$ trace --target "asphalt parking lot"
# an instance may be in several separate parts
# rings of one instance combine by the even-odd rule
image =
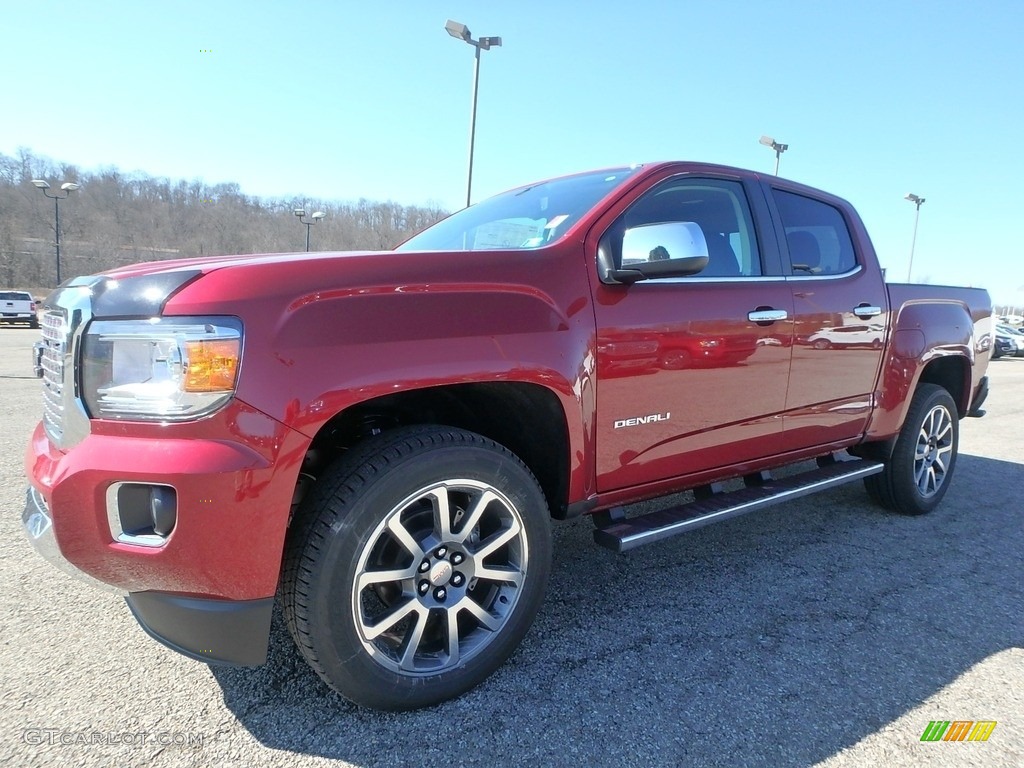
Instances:
[[[426,711],[392,715],[360,710],[334,695],[302,662],[277,616],[268,665],[255,669],[211,668],[168,651],[144,635],[119,597],[91,589],[54,570],[33,552],[21,531],[24,445],[41,412],[39,384],[30,371],[30,348],[37,331],[0,327],[0,602],[0,764],[23,766],[270,766],[341,765],[364,766],[674,766],[937,765],[1018,766],[1024,764],[1024,530],[1020,490],[1024,489],[1024,358],[993,361],[987,417],[962,421],[960,457],[952,487],[938,511],[921,518],[896,517],[873,507],[859,483],[617,556],[593,546],[588,520],[555,525],[556,563],[544,609],[518,653],[484,685],[457,700]],[[992,720],[998,723],[987,742],[920,742],[921,734],[932,720]]]

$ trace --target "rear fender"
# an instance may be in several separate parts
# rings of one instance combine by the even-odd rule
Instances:
[[[972,370],[976,364],[975,342],[975,326],[970,310],[963,302],[929,300],[904,304],[898,311],[878,388],[875,394],[876,406],[866,433],[865,442],[885,441],[898,433],[906,416],[913,393],[923,378],[939,383],[950,391],[962,416],[968,411],[972,390]]]

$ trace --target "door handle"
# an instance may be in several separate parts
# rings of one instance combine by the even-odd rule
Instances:
[[[749,321],[757,323],[771,323],[787,319],[788,315],[788,311],[769,308],[758,308],[757,310],[749,312],[747,316]]]
[[[854,308],[853,312],[857,317],[865,319],[876,316],[882,313],[882,308],[877,306],[872,306],[864,303]]]

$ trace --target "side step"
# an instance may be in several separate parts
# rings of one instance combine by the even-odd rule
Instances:
[[[698,500],[670,509],[654,512],[636,518],[625,518],[622,508],[614,508],[600,517],[594,516],[599,525],[594,531],[594,539],[597,544],[617,552],[622,552],[717,522],[854,481],[883,471],[884,463],[859,459],[831,461],[819,461],[819,468],[779,480],[773,480],[764,473],[756,483],[748,475],[747,487],[733,492],[697,493]]]

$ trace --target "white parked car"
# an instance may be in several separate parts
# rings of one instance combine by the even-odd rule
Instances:
[[[36,311],[36,304],[30,293],[23,291],[0,291],[0,323],[26,323],[32,328],[38,328],[38,319]]]
[[[868,325],[848,325],[831,328],[824,328],[807,337],[806,344],[818,349],[843,346],[863,346],[877,349],[881,347],[883,342],[884,327],[880,324],[872,324]]]

